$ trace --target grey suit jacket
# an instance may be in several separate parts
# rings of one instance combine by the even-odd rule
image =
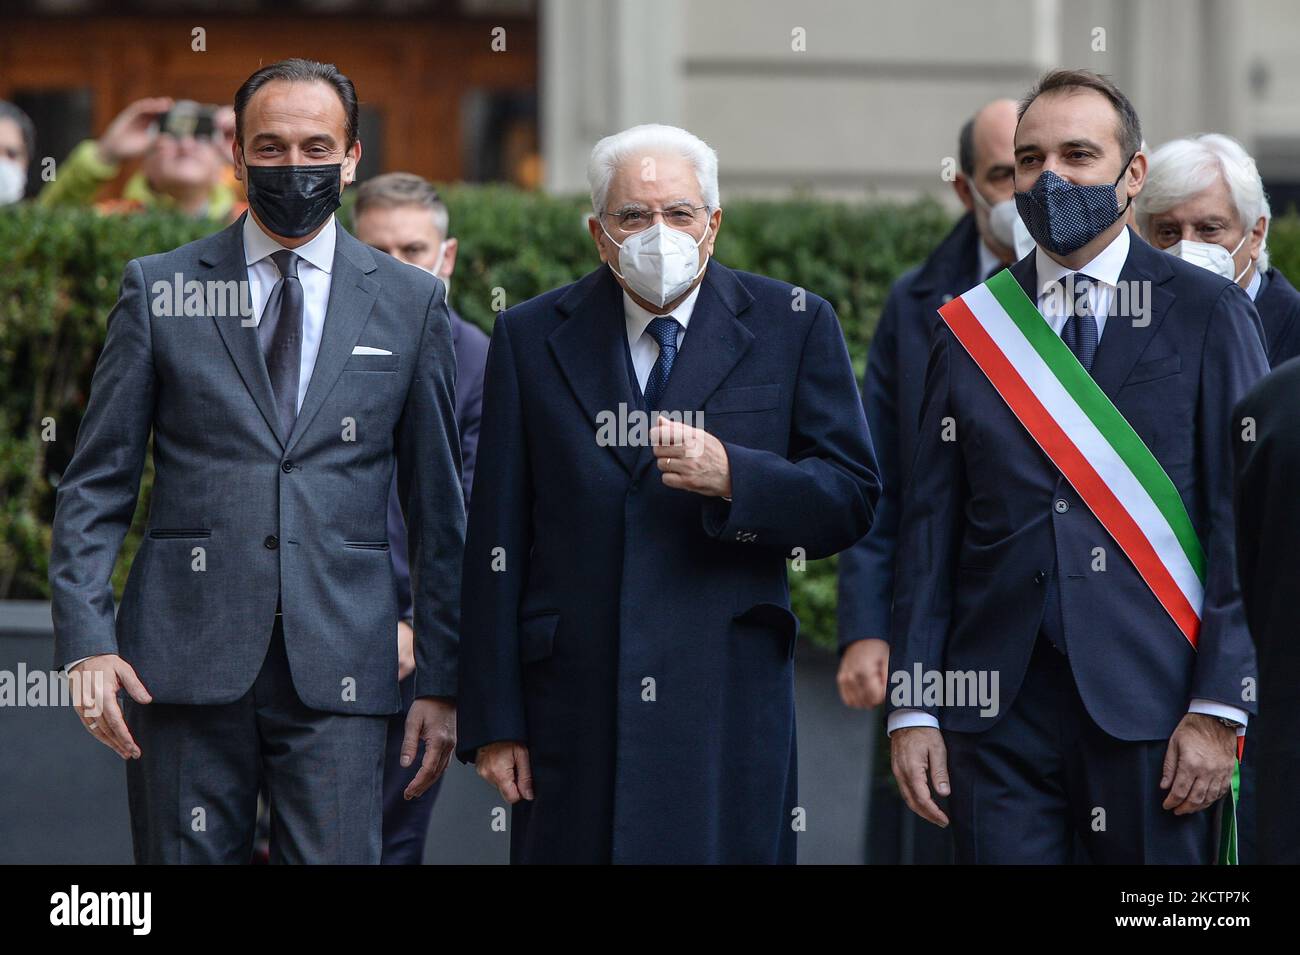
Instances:
[[[157,703],[217,704],[237,700],[251,687],[265,658],[279,601],[295,689],[309,707],[337,713],[388,714],[400,709],[394,624],[397,614],[386,530],[386,505],[395,462],[410,525],[409,546],[417,647],[416,696],[455,696],[464,517],[454,394],[455,364],[449,320],[439,280],[365,247],[339,225],[330,294],[320,349],[293,432],[280,435],[268,376],[253,327],[229,304],[226,291],[247,280],[240,220],[224,230],[171,252],[130,261],[108,329],[73,458],[58,487],[50,570],[58,666],[93,654],[118,653],[133,666]],[[147,533],[134,560],[116,621],[110,575],[136,506],[140,476],[151,432],[155,473]],[[167,316],[159,305],[179,278],[206,284],[202,315]],[[357,344],[388,350],[390,355],[352,353]]]

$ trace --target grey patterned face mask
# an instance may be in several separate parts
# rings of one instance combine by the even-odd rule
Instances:
[[[1112,225],[1126,212],[1131,198],[1121,209],[1116,202],[1115,188],[1133,160],[1131,155],[1116,180],[1111,185],[1082,185],[1069,182],[1050,170],[1044,170],[1029,191],[1015,193],[1015,199],[1022,221],[1037,244],[1058,255],[1067,255],[1086,245]]]

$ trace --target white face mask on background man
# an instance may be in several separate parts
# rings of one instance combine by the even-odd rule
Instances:
[[[1234,257],[1250,234],[1246,232],[1231,253],[1221,245],[1193,240],[1182,240],[1164,250],[1170,254],[1215,273],[1236,283],[1249,271],[1253,264],[1252,259],[1240,273],[1236,272]]]
[[[0,206],[16,203],[22,199],[25,191],[27,175],[25,168],[18,163],[8,159],[0,159]]]
[[[994,240],[1005,247],[1015,249],[1015,226],[1020,218],[1014,197],[990,204],[973,184],[968,181],[972,198],[986,211],[989,232]],[[1017,257],[1021,257],[1018,252]]]
[[[1022,259],[1036,249],[1036,243],[1017,211],[1013,224],[1013,247],[1017,260]]]
[[[449,303],[450,291],[450,276],[445,277],[440,274],[440,270],[444,260],[447,246],[447,241],[444,239],[440,245],[437,259],[433,266],[427,268],[421,267],[430,274],[442,280],[444,284],[444,301]]]
[[[708,234],[710,225],[698,241],[686,233],[669,227],[660,222],[630,236],[620,245],[601,223],[607,238],[619,248],[619,269],[610,268],[640,297],[660,307],[684,293],[704,270],[708,263],[699,264],[698,250]]]

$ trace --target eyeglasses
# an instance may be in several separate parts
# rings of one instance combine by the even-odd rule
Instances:
[[[709,207],[676,206],[666,211],[634,209],[611,213],[602,213],[602,217],[612,220],[616,228],[625,234],[632,234],[643,231],[652,225],[656,215],[662,216],[664,223],[672,228],[687,231],[704,223],[708,219]]]

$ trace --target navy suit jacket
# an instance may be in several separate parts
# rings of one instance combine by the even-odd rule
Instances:
[[[456,366],[456,420],[460,436],[462,489],[467,508],[473,481],[482,405],[483,383],[489,340],[480,329],[466,321],[454,309],[449,309]],[[387,529],[395,577],[400,619],[410,619],[413,611],[409,569],[406,524],[397,491],[395,474],[388,502]]]
[[[882,492],[869,534],[839,556],[838,627],[840,649],[863,638],[889,639],[901,505],[901,489],[906,483],[914,454],[927,360],[939,306],[980,282],[978,245],[981,241],[972,214],[964,215],[924,262],[903,274],[892,286],[872,341],[862,388],[863,401],[882,481]]]
[[[981,717],[977,706],[928,709],[946,730],[978,733],[993,725],[1013,705],[1040,629],[1054,628],[1064,642],[1080,694],[1095,724],[1113,737],[1132,741],[1167,738],[1196,697],[1255,711],[1253,698],[1242,695],[1256,668],[1236,579],[1232,506],[1233,406],[1268,369],[1253,304],[1235,283],[1154,249],[1131,232],[1131,247],[1120,280],[1150,282],[1150,320],[1144,324],[1116,315],[1108,316],[1092,370],[1093,377],[1157,458],[1182,497],[1208,558],[1199,650],[1194,650],[1093,514],[1045,456],[944,323],[937,326],[928,369],[916,457],[905,493],[901,561],[910,571],[898,581],[889,670],[997,671],[1001,698],[996,716]],[[1031,299],[1036,298],[1036,261],[1031,253],[1011,270]],[[1094,570],[1095,547],[1105,553],[1105,571]],[[947,418],[955,422],[955,440],[943,440]]]
[[[723,444],[731,464],[732,503],[666,486],[651,448],[601,423],[641,408],[629,376],[622,290],[607,267],[504,312],[494,327],[485,382],[481,449],[466,552],[457,746],[460,758],[470,762],[479,746],[498,740],[522,740],[529,748],[536,800],[516,803],[511,814],[512,858],[517,861],[632,862],[793,862],[795,843],[790,819],[797,805],[793,681],[797,620],[790,609],[786,559],[798,548],[811,560],[846,548],[867,531],[878,492],[874,456],[842,332],[829,302],[774,279],[733,271],[711,260],[686,334],[659,404],[666,411],[703,413],[702,426]]]
[[[1300,294],[1277,268],[1270,268],[1262,278],[1262,286],[1255,300],[1255,306],[1263,323],[1269,363],[1274,368],[1291,358],[1300,355]]]

